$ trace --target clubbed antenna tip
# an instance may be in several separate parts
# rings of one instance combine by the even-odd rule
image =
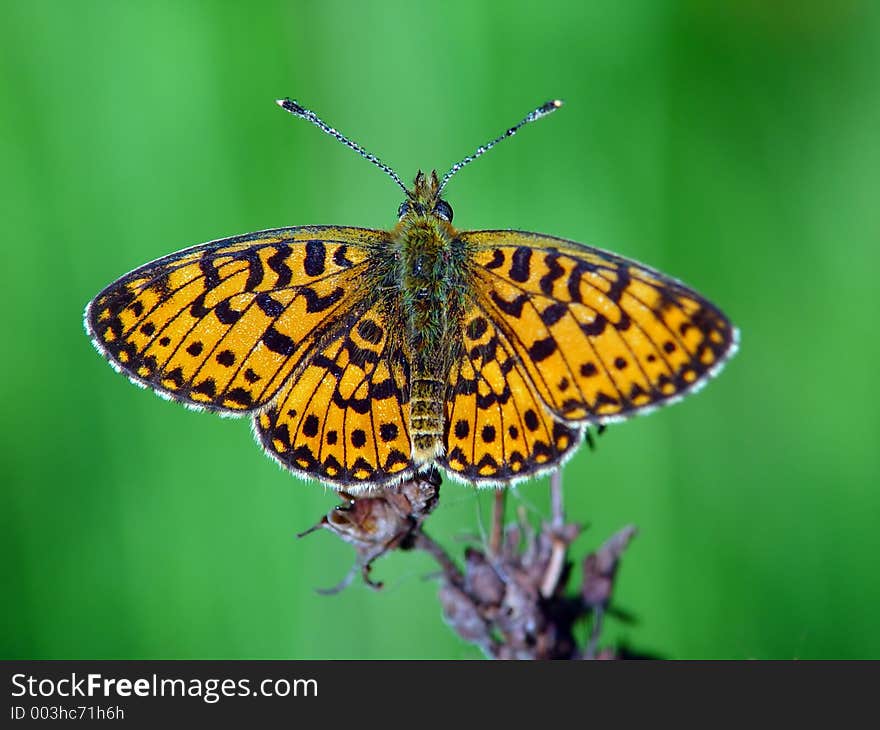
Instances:
[[[275,101],[281,108],[295,116],[307,120],[357,153],[361,156],[374,164],[391,177],[405,193],[409,192],[397,174],[387,165],[374,155],[368,152],[362,147],[322,121],[315,113],[303,107],[294,100],[288,98]]]
[[[555,99],[545,103],[531,112],[517,124],[495,139],[477,148],[475,152],[454,165],[443,177],[438,190],[442,191],[450,178],[462,168],[482,155],[501,141],[514,135],[523,126],[550,114],[560,108],[563,104],[562,100]]]

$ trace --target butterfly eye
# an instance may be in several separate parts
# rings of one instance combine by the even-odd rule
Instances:
[[[453,218],[453,211],[450,205],[446,201],[441,199],[437,203],[434,208],[435,215],[445,221],[451,222]]]
[[[400,206],[398,210],[398,216],[401,220],[409,211],[409,201],[404,201]]]

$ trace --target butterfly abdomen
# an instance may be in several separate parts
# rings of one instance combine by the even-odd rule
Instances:
[[[410,429],[414,459],[417,464],[430,462],[439,454],[442,445],[443,425],[443,396],[446,384],[435,378],[421,374],[416,374],[411,384],[410,413]]]

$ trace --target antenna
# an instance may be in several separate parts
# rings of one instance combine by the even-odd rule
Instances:
[[[531,112],[517,124],[495,139],[480,147],[473,153],[454,165],[443,177],[439,187],[438,194],[443,189],[451,177],[465,166],[479,157],[503,140],[514,135],[523,126],[550,114],[560,108],[564,103],[559,100],[551,100]]]
[[[361,156],[374,164],[390,176],[408,196],[409,192],[397,174],[373,154],[369,153],[359,145],[322,121],[315,113],[301,106],[296,101],[289,99],[275,100],[279,106],[293,115],[307,120],[357,153]]]

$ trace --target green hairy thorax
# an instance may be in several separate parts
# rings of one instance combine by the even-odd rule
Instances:
[[[427,176],[420,171],[402,209],[404,213],[391,234],[398,259],[398,280],[407,328],[407,333],[415,363],[425,360],[426,376],[440,376],[443,371],[439,369],[455,351],[455,333],[460,331],[464,305],[463,297],[467,287],[465,261],[466,253],[454,227],[438,215],[438,205],[441,201],[436,171]]]

